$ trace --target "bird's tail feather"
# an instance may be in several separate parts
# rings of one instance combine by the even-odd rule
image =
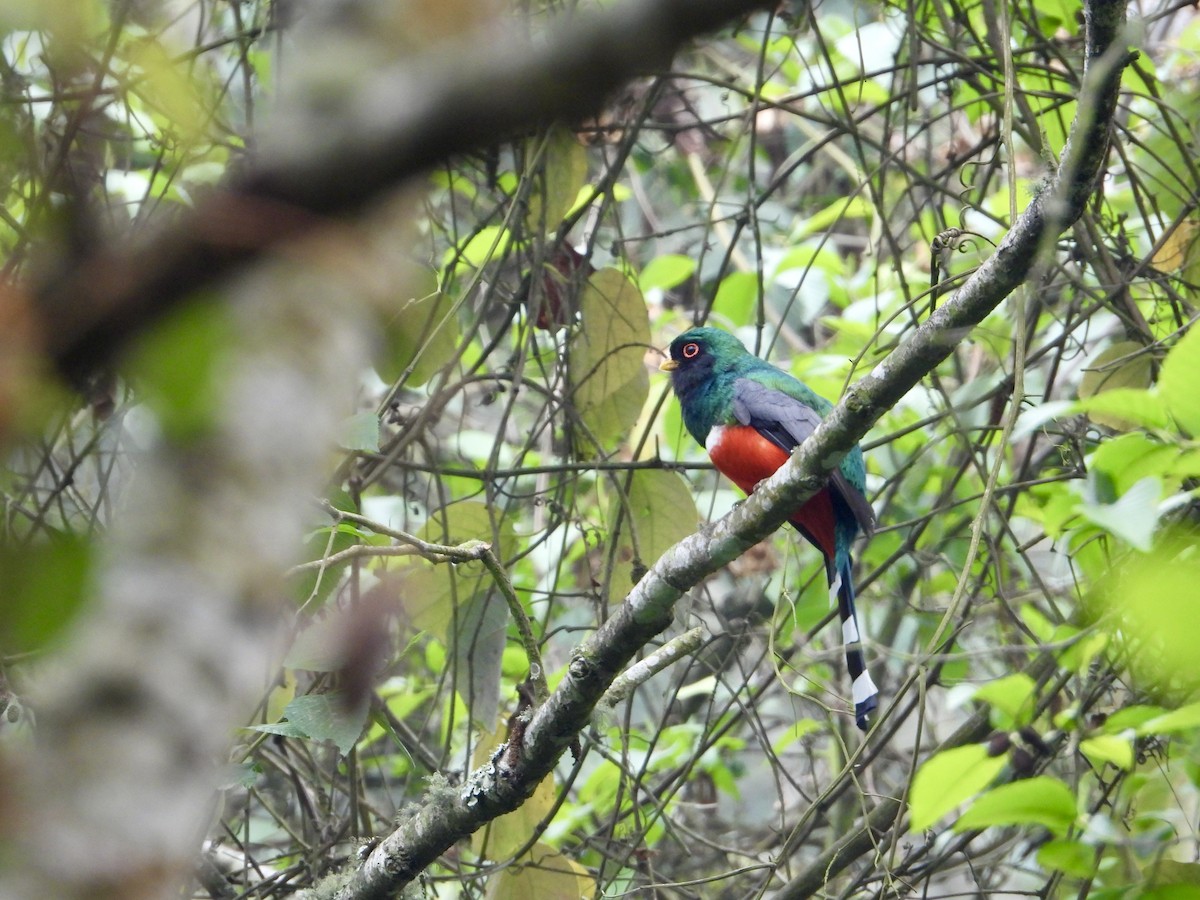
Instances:
[[[842,630],[847,669],[852,682],[852,696],[855,706],[856,724],[861,731],[869,729],[871,714],[878,706],[878,689],[872,680],[865,661],[857,619],[854,590],[850,562],[848,558],[840,566],[829,566],[831,600],[836,599]]]

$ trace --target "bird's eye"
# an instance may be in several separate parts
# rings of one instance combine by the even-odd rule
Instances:
[[[694,359],[700,352],[700,347],[698,343],[694,342],[689,342],[682,347],[682,356],[686,359]]]

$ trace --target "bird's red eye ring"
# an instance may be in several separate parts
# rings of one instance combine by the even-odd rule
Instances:
[[[700,352],[700,347],[698,343],[693,342],[689,342],[682,347],[682,356],[686,359],[694,359]]]

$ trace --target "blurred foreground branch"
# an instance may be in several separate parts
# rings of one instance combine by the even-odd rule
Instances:
[[[328,217],[356,212],[389,189],[458,153],[486,146],[554,120],[581,117],[595,110],[609,92],[635,76],[663,70],[683,43],[766,5],[762,0],[651,0],[623,3],[592,15],[565,16],[537,39],[515,34],[466,46],[447,46],[373,73],[343,103],[295,102],[280,112],[248,175],[202,201],[194,211],[137,246],[103,246],[35,288],[33,305],[47,353],[60,370],[75,381],[119,353],[129,339],[183,299],[280,246],[328,224]]]

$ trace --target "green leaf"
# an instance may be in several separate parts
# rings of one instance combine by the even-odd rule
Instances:
[[[600,455],[612,449],[637,420],[648,393],[649,378],[644,358],[650,342],[648,314],[641,292],[618,269],[606,268],[593,273],[580,297],[581,324],[571,338],[568,372],[576,408],[589,434],[576,440],[575,451],[585,458]]]
[[[809,735],[824,730],[822,725],[813,719],[805,718],[797,721],[786,728],[783,733],[772,741],[772,751],[778,755],[782,753],[794,743]]]
[[[404,379],[405,386],[414,387],[423,384],[453,357],[459,342],[459,330],[452,299],[437,288],[436,273],[428,271],[410,287],[411,295],[399,301],[384,325],[383,353],[376,366],[381,377],[390,383]]]
[[[1020,607],[1020,618],[1039,641],[1050,642],[1052,636],[1058,626],[1053,623],[1033,604],[1025,604]]]
[[[975,691],[973,698],[988,703],[1007,717],[1008,721],[1005,726],[1018,727],[1029,723],[1032,717],[1036,688],[1036,683],[1028,675],[1018,672],[981,685]]]
[[[1152,356],[1142,344],[1131,341],[1118,341],[1106,347],[1087,361],[1079,386],[1079,397],[1091,397],[1106,391],[1124,388],[1147,389],[1151,386]],[[1102,421],[1103,426],[1110,423]],[[1113,427],[1122,427],[1119,423]]]
[[[482,268],[488,264],[505,256],[512,242],[512,236],[509,230],[500,226],[487,226],[480,229],[459,248],[451,248],[444,254],[443,269],[453,261],[455,272]]]
[[[540,166],[532,173],[533,187],[529,194],[526,221],[527,231],[534,234],[544,234],[554,232],[575,203],[587,179],[588,164],[586,151],[570,129],[562,126],[553,126],[545,136],[531,140],[527,146]]]
[[[609,601],[615,603],[624,598],[634,584],[635,563],[639,564],[642,570],[649,567],[669,548],[696,530],[701,518],[696,508],[691,488],[679,473],[665,470],[646,469],[633,471],[630,476],[628,490],[624,496],[614,496],[609,504],[608,517],[610,532],[617,535],[613,574],[609,584]]]
[[[1004,756],[989,757],[986,745],[973,744],[940,752],[927,760],[916,773],[910,793],[911,827],[913,831],[920,831],[930,827],[940,818],[988,786],[1005,766]]]
[[[332,742],[344,756],[354,747],[365,725],[369,704],[361,701],[354,707],[349,706],[345,695],[335,694],[314,694],[298,697],[285,707],[284,714],[290,724],[301,731],[308,739]]]
[[[1141,728],[1144,724],[1169,712],[1167,709],[1158,706],[1136,705],[1119,710],[1106,718],[1103,725],[1104,733],[1117,734],[1128,729],[1132,729],[1141,736]]]
[[[43,542],[20,547],[0,546],[0,583],[3,587],[3,611],[0,615],[0,649],[6,655],[32,652],[43,649],[60,635],[82,607],[88,595],[92,568],[92,544],[83,538],[61,535]]]
[[[283,721],[281,722],[259,724],[247,727],[248,730],[302,740],[308,739],[309,735],[300,727],[294,723]]]
[[[712,308],[713,316],[719,316],[736,327],[750,324],[753,320],[759,297],[759,282],[755,272],[733,272],[722,279],[717,289]]]
[[[1152,546],[1154,533],[1159,519],[1159,504],[1162,494],[1162,483],[1158,478],[1151,476],[1139,480],[1114,503],[1083,502],[1079,508],[1080,513],[1088,520],[1141,551],[1149,551]]]
[[[692,276],[697,265],[692,257],[678,254],[669,254],[654,258],[644,267],[638,282],[639,288],[644,292],[655,288],[667,290],[677,286]]]
[[[1115,735],[1104,734],[1081,740],[1078,749],[1094,764],[1101,768],[1105,763],[1110,763],[1119,768],[1126,771],[1132,770],[1134,763],[1134,755],[1132,743],[1129,739]]]
[[[451,648],[451,661],[454,667],[454,682],[475,723],[486,724],[495,720],[499,709],[501,679],[501,665],[510,613],[506,601],[497,589],[476,591],[460,603]]]
[[[453,644],[454,636],[455,602],[464,603],[476,593],[490,590],[492,579],[482,562],[434,563],[418,558],[391,560],[390,569],[397,581],[397,594],[409,619],[418,629],[431,632],[448,647]],[[433,543],[455,545],[474,540],[482,540],[493,544],[493,552],[501,560],[511,557],[514,547],[512,521],[505,517],[494,518],[487,505],[474,499],[450,504],[436,511],[418,532],[417,537]]]
[[[304,558],[311,560],[327,558],[360,542],[363,538],[359,531],[343,523],[335,528],[323,527],[317,529],[305,539],[303,550]],[[326,570],[306,570],[298,574],[293,583],[293,595],[299,604],[306,604],[316,607],[325,601],[339,582],[340,574],[348,563],[344,563]],[[349,495],[340,489],[334,489],[327,498],[337,509],[359,512],[357,505]]]
[[[1200,703],[1194,703],[1149,719],[1136,728],[1138,736],[1174,734],[1188,732],[1200,727]]]
[[[1192,327],[1172,348],[1163,362],[1159,378],[1158,388],[1170,414],[1187,434],[1200,437],[1200,392],[1195,388],[1200,381],[1200,329]]]
[[[597,886],[584,867],[548,845],[539,842],[524,856],[511,865],[504,866],[488,877],[485,900],[576,900],[596,896]]]
[[[178,309],[161,322],[142,340],[133,353],[129,369],[142,398],[155,415],[165,435],[177,441],[193,441],[207,434],[214,425],[223,380],[228,368],[226,364],[233,335],[227,312],[218,304],[193,302]]]
[[[1174,474],[1181,457],[1180,448],[1155,440],[1142,431],[1125,434],[1103,441],[1089,459],[1089,470],[1102,472],[1108,477],[1117,495],[1123,494],[1142,478],[1153,476],[1162,478]]]
[[[1060,659],[1063,666],[1082,674],[1088,670],[1092,663],[1107,647],[1111,638],[1110,634],[1103,630],[1096,630],[1074,642],[1063,650]],[[1070,640],[1078,631],[1067,626],[1063,626],[1054,642],[1062,642]]]
[[[1117,615],[1122,634],[1133,641],[1137,651],[1130,655],[1129,663],[1136,680],[1154,685],[1200,687],[1195,661],[1196,646],[1200,646],[1200,621],[1195,612],[1195,590],[1200,581],[1200,560],[1195,553],[1195,539],[1189,530],[1178,533],[1169,532],[1158,540],[1152,553],[1130,555],[1121,567],[1096,582],[1093,592],[1097,599]],[[1187,713],[1182,710],[1163,718],[1173,729],[1192,727]],[[1153,720],[1144,727],[1162,727],[1163,721]]]
[[[1167,405],[1160,391],[1114,388],[1087,398],[1080,399],[1075,406],[1077,410],[1088,414],[1091,419],[1099,421],[1097,417],[1112,417],[1122,420],[1125,427],[1137,426],[1153,429],[1162,429],[1168,427],[1169,421]]]
[[[1200,900],[1200,887],[1192,884],[1163,884],[1153,886],[1142,891],[1137,895],[1139,900]]]
[[[1200,888],[1200,864],[1170,860],[1161,860],[1153,868],[1153,885],[1157,887],[1171,885],[1179,886],[1186,885]]]
[[[1050,38],[1061,28],[1066,28],[1073,33],[1078,29],[1075,18],[1075,14],[1078,7],[1067,0],[1036,0],[1033,7],[1037,10],[1039,28],[1045,37]]]
[[[869,199],[861,195],[856,195],[848,199],[843,197],[805,217],[799,225],[792,239],[798,241],[808,235],[824,231],[834,224],[852,219],[860,219],[871,220],[874,216],[875,210]]]
[[[379,418],[374,412],[363,412],[347,418],[341,424],[341,437],[339,443],[344,449],[354,451],[379,452]]]
[[[1068,875],[1080,878],[1084,878],[1095,873],[1097,852],[1095,848],[1077,841],[1064,839],[1053,839],[1048,841],[1039,848],[1036,861],[1044,868],[1060,871]]]
[[[980,796],[955,822],[954,830],[959,832],[997,826],[1039,825],[1060,836],[1066,833],[1076,820],[1078,812],[1074,795],[1062,781],[1048,776],[1037,777],[1000,786]]]

